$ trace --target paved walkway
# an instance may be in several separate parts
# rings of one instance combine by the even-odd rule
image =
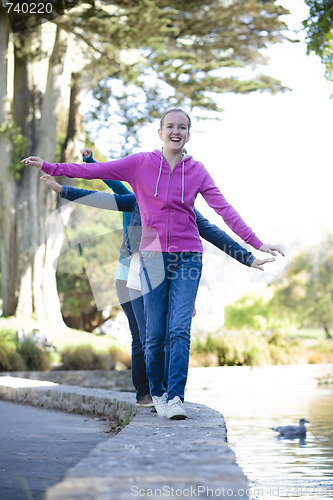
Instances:
[[[97,444],[104,441],[111,435],[107,432],[110,428],[105,421],[81,415],[71,414],[66,412],[33,407],[11,402],[0,401],[0,441],[1,445],[0,462],[0,500],[42,500],[46,488],[62,480],[67,470],[86,457]]]
[[[118,435],[97,445],[86,458],[68,470],[64,480],[47,490],[45,500],[126,500],[136,497],[140,498],[163,497],[189,498],[198,496],[209,497],[246,499],[247,480],[236,463],[234,454],[227,444],[225,423],[222,415],[206,406],[192,403],[185,404],[189,419],[181,421],[171,421],[165,418],[160,418],[149,409],[136,410],[134,394],[56,385],[51,383],[0,377],[0,398],[25,401],[44,406],[88,412],[97,415],[101,412],[118,416],[123,421],[134,415],[130,423]]]

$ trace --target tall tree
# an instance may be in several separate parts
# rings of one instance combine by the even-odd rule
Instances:
[[[307,53],[313,52],[321,58],[326,68],[326,77],[331,80],[333,79],[333,0],[305,0],[305,2],[309,7],[309,15],[307,19],[303,21],[303,25],[307,33]]]
[[[64,106],[68,111],[66,136],[62,151],[62,159],[74,158],[84,137],[78,105],[92,88],[102,103],[115,96],[120,106],[120,121],[135,133],[135,127],[144,119],[157,116],[162,103],[178,103],[218,110],[213,94],[227,92],[249,92],[267,89],[273,92],[284,89],[278,81],[260,74],[243,77],[239,76],[243,71],[264,61],[261,50],[270,44],[282,40],[281,30],[286,27],[279,17],[287,13],[275,0],[250,0],[234,1],[206,0],[200,3],[195,0],[128,0],[100,1],[88,0],[78,6],[71,2],[72,9],[66,11],[57,8],[70,3],[53,0],[54,12],[46,16],[23,15],[19,12],[7,14],[10,4],[3,0],[0,10],[0,143],[2,154],[0,166],[0,226],[2,242],[2,284],[3,310],[5,315],[18,314],[28,317],[34,312],[39,320],[62,322],[56,288],[54,262],[61,245],[61,234],[57,217],[49,217],[56,207],[56,200],[39,181],[38,172],[20,166],[20,159],[27,154],[37,154],[51,161],[55,160],[58,115],[61,102],[61,79],[70,65],[72,70],[71,94]],[[140,106],[132,97],[134,88],[147,98]],[[117,96],[112,83],[119,81],[125,92]],[[42,66],[46,62],[47,68],[45,80]]]

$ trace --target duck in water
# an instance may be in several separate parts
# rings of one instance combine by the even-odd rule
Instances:
[[[271,429],[279,433],[280,436],[289,437],[304,437],[306,434],[307,430],[305,424],[306,423],[310,423],[309,421],[303,418],[302,417],[299,421],[299,425],[291,425],[281,426]]]

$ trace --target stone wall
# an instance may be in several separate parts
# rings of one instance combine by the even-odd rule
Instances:
[[[131,375],[131,370],[123,370],[119,371],[115,370],[50,370],[52,371],[38,372],[0,372],[0,375],[45,381],[50,381],[58,384],[62,384],[72,386],[78,386],[90,388],[96,388],[115,391],[135,392],[134,391]]]

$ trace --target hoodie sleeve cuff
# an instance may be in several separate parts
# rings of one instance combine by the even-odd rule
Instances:
[[[67,199],[68,199],[68,186],[64,185],[62,186],[62,190],[60,194],[60,197]]]
[[[252,253],[247,258],[244,263],[246,266],[251,267],[251,266],[253,262],[256,258]]]
[[[263,242],[254,234],[253,234],[250,239],[245,243],[247,243],[253,247],[257,250],[258,249],[262,246]]]

